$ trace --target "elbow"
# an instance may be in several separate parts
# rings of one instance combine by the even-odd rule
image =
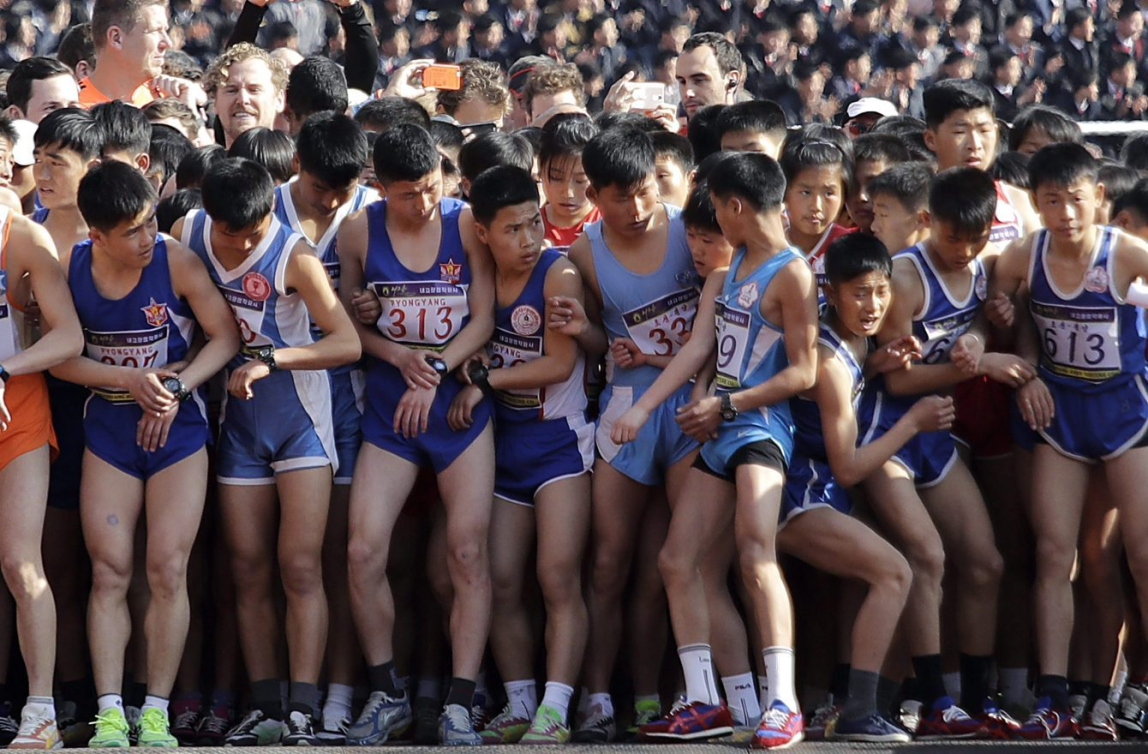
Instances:
[[[812,388],[816,385],[817,377],[817,373],[816,364],[812,362],[808,365],[803,367],[799,373],[799,381],[798,392],[803,392]]]
[[[834,467],[830,464],[832,474],[839,486],[846,489],[853,487],[861,483],[863,480],[855,470],[846,468],[840,470]]]
[[[66,341],[67,348],[65,350],[65,360],[82,355],[85,343],[81,328],[77,325],[77,327],[68,329],[68,335]]]
[[[338,352],[340,365],[352,363],[359,360],[362,355],[362,345],[357,333],[350,331],[344,336],[340,338],[339,345],[340,347]]]

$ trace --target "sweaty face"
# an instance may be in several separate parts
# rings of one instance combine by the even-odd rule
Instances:
[[[1036,191],[1036,207],[1043,225],[1055,236],[1070,242],[1079,242],[1090,228],[1096,223],[1098,211],[1104,200],[1104,187],[1082,177],[1069,185],[1064,185],[1049,183],[1041,184]]]
[[[991,111],[987,107],[975,110],[960,110],[952,113],[934,130],[929,128],[925,133],[926,145],[936,154],[939,170],[955,167],[975,167],[986,171],[995,159],[999,134],[997,125]]]
[[[870,230],[886,247],[891,255],[911,245],[920,229],[920,224],[917,213],[907,210],[901,202],[892,196],[882,194],[872,197],[873,217]]]
[[[892,293],[889,275],[884,272],[873,271],[847,281],[840,281],[827,287],[827,295],[844,327],[856,335],[867,337],[875,335],[879,330],[887,312],[892,298]]]
[[[729,81],[722,75],[712,48],[708,46],[701,46],[687,52],[682,52],[678,59],[676,73],[683,104],[688,118],[692,118],[697,111],[710,105],[731,103],[736,90],[729,88]]]
[[[35,162],[33,172],[41,204],[50,209],[75,205],[79,183],[87,171],[88,163],[81,155],[72,150],[59,148],[55,143],[34,149]]]
[[[497,266],[501,272],[521,272],[530,271],[539,258],[545,233],[539,206],[536,202],[526,202],[521,204],[500,208],[488,226],[484,226],[484,239],[491,251]]]
[[[825,232],[837,218],[844,202],[843,181],[840,165],[830,165],[806,168],[800,171],[786,191],[785,201],[791,228],[806,236],[817,236]]]
[[[169,23],[167,7],[165,3],[148,5],[139,10],[135,23],[130,30],[120,28],[122,43],[120,51],[125,59],[137,65],[143,79],[150,79],[162,73],[165,53],[173,44],[168,34]]]
[[[79,106],[79,89],[75,80],[70,74],[62,74],[32,82],[29,100],[24,115],[27,120],[37,124],[47,115],[55,110]]]
[[[121,223],[106,232],[94,229],[91,231],[93,239],[100,241],[100,248],[121,265],[141,269],[149,264],[153,256],[156,237],[158,230],[154,207],[149,207],[137,217]]]
[[[225,80],[219,84],[215,94],[215,106],[229,144],[244,132],[257,127],[274,128],[275,118],[284,108],[284,94],[276,90],[273,80],[271,68],[263,59],[250,58],[231,65]]]
[[[604,223],[614,232],[626,236],[637,236],[647,231],[660,199],[655,176],[651,174],[636,186],[625,188],[612,184],[597,192],[591,187],[591,197],[602,214]]]
[[[727,267],[730,263],[734,249],[720,231],[714,229],[691,226],[686,226],[687,242],[695,268],[701,278],[705,278],[716,269]]]

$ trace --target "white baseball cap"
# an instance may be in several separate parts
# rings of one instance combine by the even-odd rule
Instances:
[[[849,118],[853,118],[858,117],[864,114],[876,114],[883,117],[888,116],[895,116],[899,114],[896,108],[892,103],[882,99],[874,97],[863,97],[849,104],[846,111]]]

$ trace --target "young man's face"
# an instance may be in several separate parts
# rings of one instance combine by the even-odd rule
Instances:
[[[723,76],[712,48],[705,44],[689,51],[682,52],[678,59],[676,73],[682,100],[688,120],[699,110],[710,105],[721,104],[731,104],[736,93],[736,74],[732,72],[727,76]]]
[[[138,66],[141,73],[151,79],[163,72],[164,54],[173,44],[168,34],[169,24],[167,3],[156,3],[141,8],[130,31],[120,27],[122,42],[120,52],[124,58]]]
[[[950,223],[934,217],[931,222],[929,242],[942,267],[948,270],[955,271],[966,269],[988,244],[991,230],[991,224],[978,234],[971,234],[960,231]]]
[[[430,220],[443,196],[442,170],[436,169],[416,181],[396,181],[385,184],[388,206],[388,212],[392,212],[410,224],[415,225],[424,224]]]
[[[729,266],[734,250],[730,243],[720,231],[708,228],[686,225],[687,242],[695,268],[701,278],[705,278],[716,269]]]
[[[688,199],[689,189],[689,177],[683,170],[681,165],[675,159],[663,154],[655,159],[656,171],[655,176],[659,195],[662,201],[682,208]]]
[[[569,156],[551,160],[542,171],[542,186],[546,203],[560,212],[564,216],[573,217],[589,212],[590,201],[586,193],[590,185],[582,166],[582,162],[580,156]]]
[[[297,183],[301,198],[313,214],[322,217],[329,217],[334,215],[336,211],[352,197],[356,188],[356,181],[343,186],[331,186],[314,175],[305,171],[300,170]]]
[[[1071,243],[1079,243],[1096,222],[1098,211],[1104,200],[1104,187],[1086,178],[1081,178],[1068,185],[1049,183],[1040,184],[1035,193],[1036,208],[1040,216],[1042,224],[1055,237]]]
[[[920,236],[923,225],[923,213],[910,211],[895,197],[883,193],[872,197],[873,217],[870,230],[886,247],[890,253],[895,253],[916,243]]]
[[[843,183],[840,166],[833,165],[806,168],[800,171],[786,190],[785,200],[791,228],[807,236],[815,236],[823,234],[837,218],[844,202]]]
[[[271,69],[263,59],[252,57],[230,66],[226,80],[220,83],[215,93],[214,104],[228,142],[232,142],[243,133],[257,127],[273,128],[276,117],[284,108],[284,93],[276,90]]]
[[[50,144],[34,149],[35,162],[33,172],[41,204],[48,209],[75,206],[79,184],[92,163],[73,150],[60,148],[58,144]]]
[[[884,160],[861,160],[856,163],[854,173],[855,188],[851,193],[847,203],[850,216],[858,227],[864,232],[870,232],[874,216],[872,203],[867,190],[870,180],[884,171],[888,167]]]
[[[981,108],[974,110],[959,110],[952,113],[934,129],[926,129],[925,134],[926,146],[936,154],[939,170],[955,167],[975,167],[986,171],[995,159],[999,134],[995,119],[990,109]]]
[[[765,154],[776,160],[779,156],[781,148],[781,142],[762,132],[744,130],[727,132],[721,136],[721,150],[733,152],[752,152]]]
[[[624,236],[636,237],[647,231],[657,206],[660,200],[658,187],[654,175],[650,174],[634,187],[620,187],[612,183],[598,191],[591,185],[588,194],[601,213],[605,224],[614,232]]]
[[[538,203],[533,201],[501,208],[487,226],[476,222],[476,234],[490,249],[498,270],[504,273],[526,273],[533,269],[540,255],[545,232]]]
[[[69,74],[60,74],[44,79],[33,81],[31,86],[29,100],[25,111],[21,112],[13,105],[9,110],[13,117],[21,117],[37,124],[48,114],[58,109],[79,106],[79,90],[75,79]]]
[[[119,264],[131,268],[144,268],[152,261],[158,228],[154,207],[148,207],[135,218],[125,221],[106,231],[93,228],[89,231],[95,245]]]
[[[232,256],[245,257],[256,249],[265,238],[270,227],[273,215],[269,214],[262,220],[249,227],[243,228],[231,228],[220,223],[213,223],[211,231],[211,241],[213,250],[218,254],[228,254]]]
[[[878,333],[888,311],[892,296],[891,284],[889,275],[883,272],[873,271],[847,281],[840,281],[825,286],[826,298],[835,309],[838,317],[846,329],[855,335],[865,337],[872,337]]]

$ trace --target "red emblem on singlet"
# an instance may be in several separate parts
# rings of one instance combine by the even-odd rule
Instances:
[[[271,285],[265,276],[257,272],[248,272],[243,279],[243,289],[245,294],[251,299],[255,301],[265,301],[271,296]]]

